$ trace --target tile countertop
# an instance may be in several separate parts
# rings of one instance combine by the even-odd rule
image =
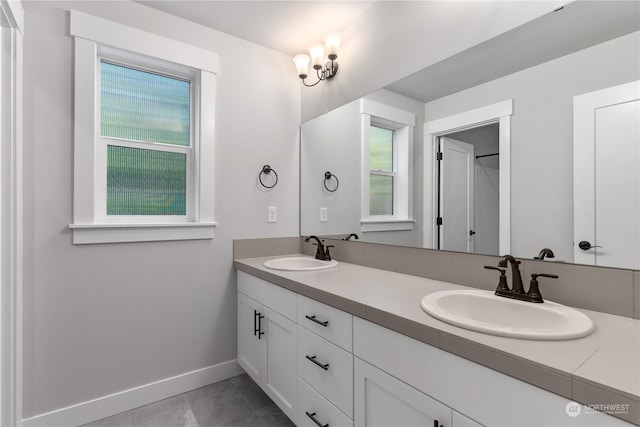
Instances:
[[[277,257],[235,259],[235,268],[308,297],[338,308],[357,316],[565,397],[589,405],[627,405],[618,415],[614,409],[611,414],[640,426],[640,320],[580,309],[595,323],[595,331],[587,337],[563,341],[540,341],[500,337],[467,330],[440,321],[426,314],[419,305],[423,295],[442,290],[459,289],[472,289],[465,286],[342,262],[335,268],[316,271],[284,271],[268,269],[263,265],[266,260]]]

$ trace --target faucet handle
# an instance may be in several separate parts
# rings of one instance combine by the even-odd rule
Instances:
[[[325,260],[330,261],[331,261],[331,256],[329,251],[329,247],[330,248],[336,247],[333,245],[326,245],[325,248]]]
[[[485,269],[494,270],[499,271],[500,273],[499,283],[497,288],[496,291],[509,291],[509,288],[507,283],[506,274],[505,276],[506,269],[492,266],[484,266]]]
[[[553,274],[538,273],[540,274],[531,274],[531,280],[529,290],[527,293],[528,296],[531,297],[532,302],[542,303],[543,302],[542,296],[539,290],[538,282],[537,277],[543,277],[556,279],[560,276]]]

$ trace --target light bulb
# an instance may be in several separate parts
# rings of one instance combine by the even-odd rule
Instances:
[[[307,54],[299,54],[294,57],[293,60],[296,66],[297,71],[300,78],[303,79],[307,78],[310,58]]]
[[[331,33],[325,38],[325,42],[327,53],[328,59],[333,60],[337,59],[339,46],[340,46],[341,36],[339,33]]]
[[[314,69],[319,70],[323,67],[324,58],[325,46],[321,44],[314,44],[309,47],[309,53],[311,57],[311,63]]]

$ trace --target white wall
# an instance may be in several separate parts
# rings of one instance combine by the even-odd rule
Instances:
[[[25,269],[24,282],[24,386],[23,401],[25,418],[216,364],[236,359],[236,297],[235,272],[232,266],[232,238],[298,236],[298,131],[300,120],[300,88],[290,57],[131,2],[24,2],[26,17],[24,45],[24,152]],[[215,51],[220,55],[220,72],[217,82],[216,111],[216,236],[214,240],[73,246],[71,242],[73,147],[73,42],[69,34],[69,7]],[[258,185],[257,176],[263,164],[270,164],[279,174],[279,185],[268,192]],[[267,206],[278,206],[278,224],[266,223]]]
[[[635,80],[640,77],[640,33],[636,32],[610,41],[454,94],[426,104],[425,114],[427,121],[437,119],[508,99],[513,99],[514,111],[511,122],[511,193],[512,209],[511,252],[518,256],[532,258],[544,247],[552,248],[558,260],[573,261],[573,137],[572,132],[573,96]]]
[[[336,108],[460,52],[554,10],[558,6],[567,2],[554,1],[520,1],[516,2],[488,1],[475,2],[429,1],[408,1],[404,2],[386,1],[375,2],[349,27],[341,31],[343,36],[338,60],[340,67],[338,74],[333,80],[302,91],[302,117],[305,121]]]

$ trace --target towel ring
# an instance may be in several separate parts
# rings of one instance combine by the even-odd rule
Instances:
[[[324,180],[323,184],[325,189],[330,192],[334,192],[338,189],[339,185],[339,181],[336,175],[332,174],[330,171],[326,171],[324,175]],[[331,180],[331,178],[335,178],[336,184],[335,183],[335,188],[331,189],[327,187],[327,181]]]
[[[259,180],[261,185],[266,188],[270,189],[276,186],[278,182],[278,176],[275,170],[273,169],[268,165],[264,165],[259,175]],[[270,175],[272,171],[275,176],[275,182],[270,186],[266,185],[263,181],[262,178],[263,174],[266,175]]]

